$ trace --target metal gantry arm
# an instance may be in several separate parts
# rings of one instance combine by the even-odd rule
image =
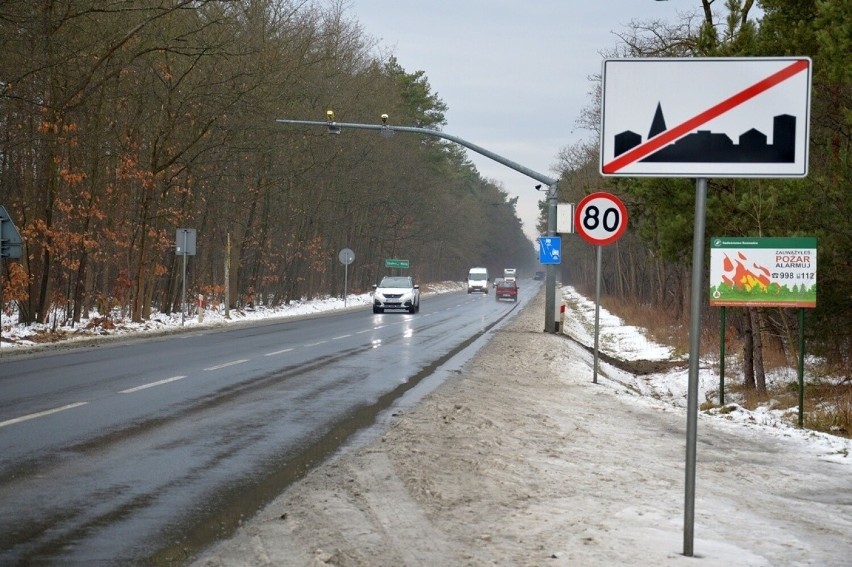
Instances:
[[[556,213],[558,180],[535,171],[480,146],[453,135],[427,128],[417,127],[397,126],[385,124],[342,123],[331,120],[323,121],[276,119],[276,123],[309,126],[320,126],[328,128],[329,132],[338,133],[344,128],[375,130],[382,132],[403,132],[420,134],[445,139],[458,144],[487,157],[537,181],[548,185],[548,207],[547,236],[554,236],[556,232]],[[545,332],[556,333],[555,317],[555,265],[547,264],[546,272]],[[329,117],[334,115],[329,110]],[[386,121],[386,114],[381,118]]]

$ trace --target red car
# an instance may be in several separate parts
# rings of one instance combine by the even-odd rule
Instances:
[[[510,299],[513,301],[517,301],[518,288],[515,280],[505,281],[498,282],[495,288],[495,299],[498,301],[502,299]]]

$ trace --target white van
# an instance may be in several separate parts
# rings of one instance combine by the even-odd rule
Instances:
[[[479,292],[481,293],[488,294],[488,284],[489,282],[488,269],[480,267],[470,268],[467,281],[467,293]]]

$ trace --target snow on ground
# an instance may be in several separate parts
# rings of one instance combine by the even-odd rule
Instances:
[[[700,414],[695,523],[695,557],[679,546],[685,534],[684,503],[685,370],[635,377],[601,360],[598,384],[592,384],[592,354],[568,339],[540,332],[545,294],[539,293],[503,325],[498,325],[474,356],[460,366],[444,369],[447,379],[413,404],[391,408],[378,438],[347,449],[320,465],[241,525],[237,532],[204,551],[192,567],[339,565],[362,567],[449,565],[577,566],[626,565],[645,567],[704,565],[771,566],[847,566],[852,548],[849,512],[850,474],[849,441],[796,429],[759,411],[736,410],[726,415]],[[663,355],[666,349],[642,337],[641,329],[625,330],[619,319],[604,311],[601,317],[607,338],[617,331],[621,340],[601,340],[607,354],[644,359]],[[574,289],[561,289],[570,307],[565,328],[587,341],[595,307],[577,298]],[[700,400],[711,391],[715,379],[712,361],[702,361]]]
[[[711,416],[729,422],[735,427],[759,427],[785,438],[796,438],[809,445],[810,449],[822,453],[825,459],[852,466],[852,440],[823,433],[800,429],[795,426],[799,407],[774,407],[776,402],[770,402],[770,406],[762,406],[752,411],[734,403],[728,403],[722,408],[717,407],[702,413],[702,417]],[[618,317],[601,307],[599,315],[599,352],[624,360],[670,360],[674,354],[672,349],[647,339],[643,329],[627,325]],[[627,385],[649,400],[655,400],[683,408],[687,407],[688,383],[688,368],[644,376],[635,376],[610,366],[606,369],[609,377]],[[594,346],[595,302],[581,295],[571,286],[562,287],[562,299],[566,305],[566,313],[562,331],[588,346]],[[719,374],[717,361],[702,358],[699,365],[698,404],[708,401],[718,402]],[[767,374],[767,385],[798,381],[795,369],[782,369]]]

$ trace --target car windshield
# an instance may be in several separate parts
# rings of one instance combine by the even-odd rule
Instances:
[[[413,288],[413,283],[411,277],[384,277],[381,281],[379,287],[384,288]]]

